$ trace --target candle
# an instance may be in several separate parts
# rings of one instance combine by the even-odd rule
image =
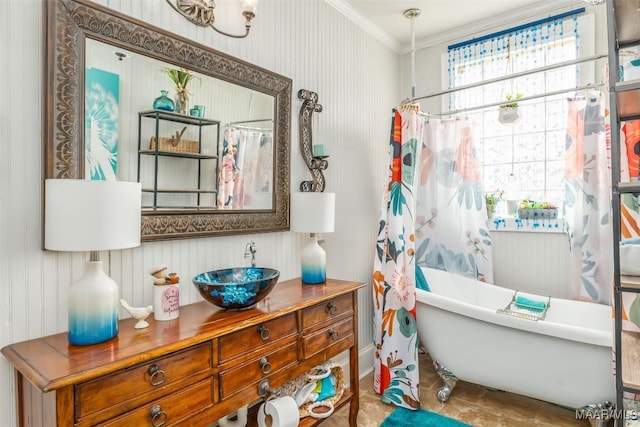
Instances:
[[[313,156],[316,157],[327,156],[326,145],[322,144],[314,144],[313,147],[312,152],[313,150]]]

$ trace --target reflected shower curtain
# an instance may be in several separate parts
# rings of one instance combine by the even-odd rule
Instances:
[[[219,209],[233,209],[233,200],[236,178],[238,171],[237,163],[239,140],[238,130],[233,127],[228,127],[224,129],[223,138],[223,142],[221,162],[219,168],[217,203]]]
[[[419,409],[418,344],[416,322],[416,291],[414,248],[414,227],[415,203],[413,194],[415,170],[419,155],[421,129],[423,120],[419,117],[417,108],[409,108],[405,111],[394,111],[389,150],[388,183],[384,191],[380,218],[373,277],[374,329],[375,354],[374,365],[374,388],[383,401],[411,409]]]
[[[424,125],[424,136],[418,177],[416,217],[416,261],[418,265],[447,271],[493,284],[491,240],[488,228],[481,168],[477,156],[471,121],[467,119],[431,120]]]
[[[228,127],[224,133],[222,156],[219,175],[218,202],[218,207],[222,209],[239,209],[265,206],[258,206],[266,198],[270,198],[272,193],[272,170],[273,150],[272,137],[271,133],[233,127]]]
[[[570,243],[570,299],[611,304],[613,277],[613,239],[611,217],[611,174],[609,162],[610,154],[610,141],[607,137],[608,126],[605,122],[607,111],[601,95],[587,100],[569,100],[566,141],[565,193],[565,214]]]

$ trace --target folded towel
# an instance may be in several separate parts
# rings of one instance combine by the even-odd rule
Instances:
[[[621,245],[634,244],[640,244],[640,238],[630,238],[628,239],[623,239],[620,243]]]
[[[518,308],[523,308],[535,312],[541,312],[545,310],[547,306],[546,302],[542,301],[538,301],[528,298],[520,296],[516,296],[515,303]]]

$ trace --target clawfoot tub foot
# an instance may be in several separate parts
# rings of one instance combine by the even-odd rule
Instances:
[[[589,422],[591,427],[608,427],[610,420],[614,419],[615,413],[615,405],[609,401],[605,401],[604,403],[586,405],[576,411],[581,419],[587,419]]]
[[[443,403],[448,400],[458,380],[453,373],[443,366],[437,361],[433,361],[433,365],[436,372],[440,377],[443,380],[444,384],[437,392],[437,397],[439,401]]]

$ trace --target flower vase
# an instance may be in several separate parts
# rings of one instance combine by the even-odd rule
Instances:
[[[176,112],[184,115],[188,115],[189,113],[189,99],[187,94],[183,92],[180,91],[176,93],[175,100],[175,110]]]
[[[487,206],[487,215],[489,220],[493,219],[495,212],[495,207],[493,206]]]

